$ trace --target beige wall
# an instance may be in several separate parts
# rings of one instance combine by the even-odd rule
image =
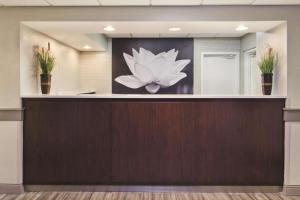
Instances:
[[[108,50],[105,52],[81,52],[80,55],[80,91],[95,90],[97,93],[110,94],[112,93],[112,63],[111,44],[111,40],[109,40],[108,43]]]
[[[21,156],[22,142],[22,122],[0,122],[0,183],[10,183],[17,184],[22,183],[22,160]]]
[[[98,20],[113,21],[160,20],[180,20],[184,21],[189,20],[237,20],[242,21],[253,20],[261,20],[265,21],[274,20],[287,20],[288,40],[287,46],[288,76],[287,92],[288,98],[288,107],[300,107],[300,94],[299,90],[300,80],[300,38],[300,6],[227,6],[223,7],[219,6],[208,6],[206,7],[151,7],[147,8],[139,7],[76,7],[69,8],[61,7],[48,7],[4,8],[0,8],[0,107],[20,107],[20,46],[19,41],[20,35],[20,22],[26,20],[30,21],[37,20],[71,20],[91,21]],[[0,163],[10,167],[0,168],[0,183],[16,183],[21,180],[19,166],[21,162],[19,158],[21,147],[19,143],[21,135],[21,124],[15,124],[12,128],[6,129],[7,124],[3,124],[0,128],[0,141],[12,141],[9,146],[1,146]],[[296,160],[289,163],[293,163],[293,168],[297,167],[299,162]],[[293,184],[300,185],[299,179],[294,178]],[[293,134],[299,134],[298,130],[292,130]],[[294,154],[289,156],[291,159],[298,155]],[[287,185],[292,183],[286,180]],[[294,143],[287,145],[299,145]]]
[[[250,50],[256,48],[256,33],[251,33],[244,35],[241,39],[241,50],[244,51]]]
[[[281,95],[286,95],[287,93],[287,84],[286,86],[287,80],[286,81],[287,73],[287,42],[286,44],[287,38],[287,33],[286,22],[281,25],[276,27],[269,31],[261,33],[257,33],[257,59],[259,60],[261,56],[265,53],[265,49],[268,45],[269,46],[273,47],[276,51],[277,52],[278,60],[277,64],[274,70],[274,81],[273,94],[278,95],[283,94]]]
[[[59,42],[24,25],[21,25],[20,40],[20,64],[21,94],[34,94],[41,93],[39,81],[39,76],[40,72],[38,64],[36,61],[34,53],[34,48],[38,46],[47,48],[47,43],[50,42],[52,51],[56,59],[56,63],[52,73],[51,93],[54,94],[65,92],[73,92],[78,91],[79,85],[79,52],[76,50]]]

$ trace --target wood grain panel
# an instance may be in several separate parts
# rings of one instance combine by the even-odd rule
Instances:
[[[112,120],[113,146],[113,182],[120,184],[189,184],[212,185],[283,185],[283,123],[282,114],[283,102],[268,102],[252,100],[210,101],[204,100],[199,102],[118,102],[113,104]]]
[[[189,163],[184,166],[183,175],[188,183],[210,185],[283,185],[283,169],[284,165],[283,160],[284,148],[283,144],[284,136],[283,134],[282,103],[255,101],[249,101],[218,101],[195,103],[189,105],[190,112],[185,112],[182,123],[182,131],[185,135],[181,139],[181,144],[183,152],[182,163]]]
[[[105,99],[27,99],[23,101],[25,106],[24,137],[24,184],[80,184],[87,185],[91,184],[150,185],[271,185],[283,186],[284,142],[283,117],[284,99]]]
[[[110,107],[110,103],[96,102],[53,101],[25,101],[25,108],[24,137],[24,182],[27,184],[95,184],[105,183],[110,180],[111,170],[110,160],[111,158]]]
[[[180,139],[182,138],[180,129],[180,114],[178,111],[178,104],[166,103],[121,102],[113,103],[112,117],[113,147],[113,157],[112,162],[113,170],[113,183],[118,184],[158,184],[179,183],[183,181],[182,172],[181,154]]]

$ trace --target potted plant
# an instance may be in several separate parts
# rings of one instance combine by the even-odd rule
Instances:
[[[268,47],[262,58],[258,63],[258,67],[259,67],[262,73],[261,78],[262,76],[262,90],[264,95],[271,95],[273,82],[273,72],[276,62],[276,52],[270,47]]]
[[[38,48],[37,53],[36,51],[36,56],[40,66],[41,72],[40,76],[41,82],[41,86],[42,94],[48,94],[50,93],[51,83],[51,73],[55,64],[55,58],[52,53],[51,50],[50,43],[48,43],[48,47],[47,49],[43,48]]]

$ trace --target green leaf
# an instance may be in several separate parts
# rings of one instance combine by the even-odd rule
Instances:
[[[51,51],[37,51],[36,54],[37,59],[39,63],[42,73],[43,74],[51,74],[52,71],[54,67],[55,63],[55,58],[52,54]]]

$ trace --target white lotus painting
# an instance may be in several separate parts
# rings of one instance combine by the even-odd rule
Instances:
[[[123,75],[116,78],[115,81],[125,86],[133,89],[137,89],[145,86],[145,88],[148,92],[153,94],[158,92],[160,88],[166,88],[171,86],[175,84],[187,76],[185,72],[180,72],[191,62],[188,59],[184,60],[175,60],[179,52],[174,49],[167,52],[162,52],[156,55],[155,56],[152,52],[142,48],[141,47],[138,53],[134,48],[132,51],[133,56],[123,53],[124,58],[129,68],[133,75]]]
[[[177,84],[182,82],[186,79],[188,79],[189,74],[184,70],[191,62],[191,58],[183,59],[178,59],[178,55],[180,54],[180,50],[173,48],[164,51],[160,51],[156,50],[156,53],[151,51],[151,49],[141,47],[139,48],[131,48],[131,52],[125,51],[122,52],[122,59],[124,59],[126,66],[121,66],[127,68],[127,71],[123,70],[115,77],[113,77],[115,83],[120,84],[117,86],[120,91],[123,88],[132,91],[131,93],[135,93],[134,91],[140,91],[143,89],[145,93],[152,94],[160,93],[160,91],[168,93],[168,88],[172,88],[172,90],[176,90],[175,94],[176,93],[182,93],[176,91],[183,91],[188,90],[183,88],[190,87],[185,84]]]

